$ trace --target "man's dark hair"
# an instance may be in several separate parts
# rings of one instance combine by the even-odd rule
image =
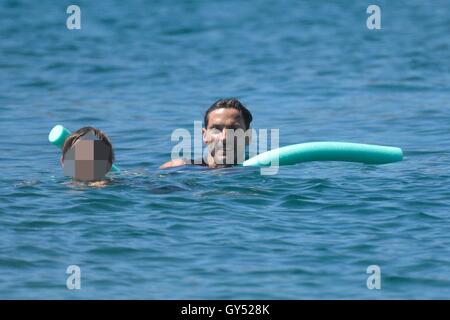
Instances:
[[[205,128],[207,128],[208,124],[208,119],[209,113],[213,111],[214,110],[224,108],[233,108],[240,111],[241,114],[244,120],[246,128],[245,129],[249,129],[251,121],[252,121],[252,116],[250,112],[238,99],[234,98],[228,98],[226,99],[220,99],[213,103],[207,110],[205,114],[204,119]]]
[[[72,133],[65,141],[62,148],[63,158],[62,158],[64,161],[64,156],[69,149],[83,136],[89,132],[92,131],[95,135],[98,138],[102,141],[109,147],[110,151],[108,159],[108,160],[111,164],[115,161],[112,145],[107,135],[100,130],[92,127],[83,127]]]

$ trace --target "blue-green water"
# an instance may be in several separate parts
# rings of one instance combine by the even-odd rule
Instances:
[[[339,298],[450,298],[450,128],[450,1],[376,1],[382,11],[382,30],[370,31],[366,26],[368,1],[170,1],[77,1],[82,13],[82,30],[68,31],[66,23],[68,1],[0,1],[0,298],[146,298],[271,299]],[[282,168],[276,176],[260,176],[258,169],[238,168],[215,170],[183,169],[158,172],[157,167],[170,157],[172,131],[177,128],[193,129],[193,120],[201,120],[205,109],[219,97],[237,96],[253,112],[255,128],[280,128],[280,145],[312,141],[331,140],[391,145],[404,148],[404,162],[379,166],[332,162],[310,163]],[[61,174],[58,150],[47,143],[47,133],[57,123],[74,130],[89,124],[104,130],[114,142],[117,164],[125,171],[104,189],[75,186]],[[75,264],[81,268],[81,291],[66,289],[66,267]],[[368,265],[381,267],[381,290],[368,290],[366,285]]]

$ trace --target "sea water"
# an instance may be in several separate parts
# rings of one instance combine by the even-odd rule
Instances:
[[[345,299],[450,298],[450,87],[450,1],[376,1],[381,10],[381,29],[367,29],[369,1],[224,1],[42,1],[0,1],[0,298],[75,299],[111,298],[182,299]],[[201,121],[205,110],[218,98],[236,96],[250,109],[254,117],[253,128],[280,129],[280,146],[304,142],[330,140],[400,146],[406,155],[403,162],[377,166],[335,162],[306,163],[281,168],[275,176],[262,176],[257,168],[231,168],[216,170],[189,167],[160,171],[157,167],[170,158],[172,132],[179,127],[192,130],[194,121]],[[58,123],[73,131],[88,124],[102,129],[111,138],[122,174],[113,177],[105,188],[96,188],[75,184],[64,176],[59,163],[60,151],[47,142],[48,131]],[[81,8],[81,29],[66,29],[67,8],[72,3]],[[368,266],[379,266],[380,289],[368,289]],[[80,289],[70,290],[68,266],[78,266]]]

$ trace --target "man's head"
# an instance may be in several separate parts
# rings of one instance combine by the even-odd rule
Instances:
[[[61,161],[64,170],[64,174],[72,177],[78,180],[89,181],[101,180],[110,171],[114,158],[114,154],[111,143],[108,137],[101,131],[92,127],[83,127],[70,135],[64,143],[62,149],[63,154]]]
[[[220,99],[210,106],[206,112],[204,118],[204,127],[202,131],[204,143],[208,145],[210,158],[208,162],[213,162],[212,165],[230,165],[242,162],[245,150],[245,145],[249,143],[251,137],[250,132],[250,124],[252,120],[252,116],[249,110],[238,100],[234,98],[228,99]]]

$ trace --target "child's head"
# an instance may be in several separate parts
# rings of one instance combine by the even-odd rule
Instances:
[[[101,180],[109,171],[114,161],[114,152],[109,138],[101,131],[92,127],[83,127],[70,135],[65,141],[62,148],[62,156],[61,161],[65,175],[71,176],[77,180],[90,181]]]

